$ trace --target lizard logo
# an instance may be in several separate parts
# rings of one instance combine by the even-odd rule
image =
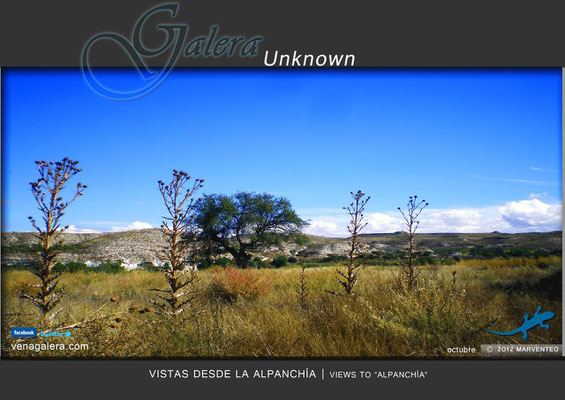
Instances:
[[[529,314],[527,313],[524,314],[524,322],[521,326],[514,330],[509,332],[498,332],[492,331],[487,329],[488,332],[498,335],[503,335],[507,336],[522,333],[523,342],[527,340],[528,334],[527,335],[528,330],[533,328],[539,325],[542,328],[549,329],[549,325],[543,322],[551,319],[556,315],[552,312],[548,311],[541,313],[539,313],[542,307],[538,305],[537,309],[532,318],[529,318]]]

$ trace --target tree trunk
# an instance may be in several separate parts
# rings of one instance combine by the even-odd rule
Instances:
[[[251,256],[241,249],[237,254],[236,252],[237,256],[235,260],[238,267],[243,269],[247,269],[249,266],[249,262],[251,258]]]
[[[233,248],[226,248],[228,251],[232,256],[237,267],[240,268],[245,269],[249,267],[249,262],[251,258],[252,257],[248,254],[247,254],[245,250],[239,249],[241,250],[237,250]]]

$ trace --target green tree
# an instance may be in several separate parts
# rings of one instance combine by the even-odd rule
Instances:
[[[285,240],[293,240],[299,243],[305,243],[306,237],[300,233],[306,222],[299,218],[288,200],[283,198],[277,198],[269,194],[260,194],[245,192],[241,192],[231,196],[214,194],[205,196],[198,206],[196,217],[194,220],[197,230],[200,231],[199,237],[203,242],[212,247],[219,253],[230,253],[238,267],[247,268],[253,252],[264,246],[275,245]]]

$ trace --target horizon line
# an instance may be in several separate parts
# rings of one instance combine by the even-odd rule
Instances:
[[[419,232],[415,235],[438,235],[442,234],[449,235],[470,235],[493,234],[520,235],[521,234],[546,234],[564,232],[561,228],[560,230],[542,231],[510,232],[498,231],[472,232]],[[162,228],[147,228],[145,229],[135,229],[116,231],[84,232],[62,232],[65,234],[76,235],[80,234],[85,235],[123,234],[125,233],[160,230]],[[360,233],[357,236],[384,235],[402,234],[404,231],[395,231],[393,232],[382,232]],[[308,236],[328,238],[339,239],[346,239],[352,236],[327,236],[304,233],[304,235]],[[35,234],[37,231],[3,231],[2,229],[1,234],[24,234],[26,233]]]

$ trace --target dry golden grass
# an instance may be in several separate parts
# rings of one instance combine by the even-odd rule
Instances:
[[[28,302],[18,298],[20,283],[32,279],[28,272],[8,270],[2,273],[2,308],[3,312],[2,351],[4,357],[113,357],[391,357],[454,357],[446,352],[448,347],[478,346],[483,343],[523,343],[520,336],[495,336],[485,331],[487,327],[499,331],[513,330],[522,324],[524,311],[533,314],[538,305],[557,314],[550,322],[551,329],[534,328],[528,332],[528,343],[561,343],[561,257],[548,257],[539,259],[467,260],[451,266],[426,266],[423,270],[418,288],[410,292],[395,286],[395,267],[367,267],[361,271],[356,297],[330,295],[327,291],[339,291],[334,267],[306,268],[306,283],[310,294],[302,306],[296,292],[301,268],[291,268],[238,271],[239,275],[210,270],[200,271],[197,284],[201,294],[193,310],[177,320],[155,313],[149,300],[152,294],[148,289],[167,285],[160,273],[141,271],[113,274],[86,272],[62,275],[61,281],[68,293],[61,304],[66,308],[57,318],[56,324],[70,324],[87,316],[103,305],[112,316],[73,330],[70,338],[36,338],[27,341],[62,343],[89,343],[89,349],[82,351],[18,352],[11,349],[10,326],[40,326],[39,315]],[[231,291],[241,290],[241,295],[227,296],[217,288],[222,284]]]

